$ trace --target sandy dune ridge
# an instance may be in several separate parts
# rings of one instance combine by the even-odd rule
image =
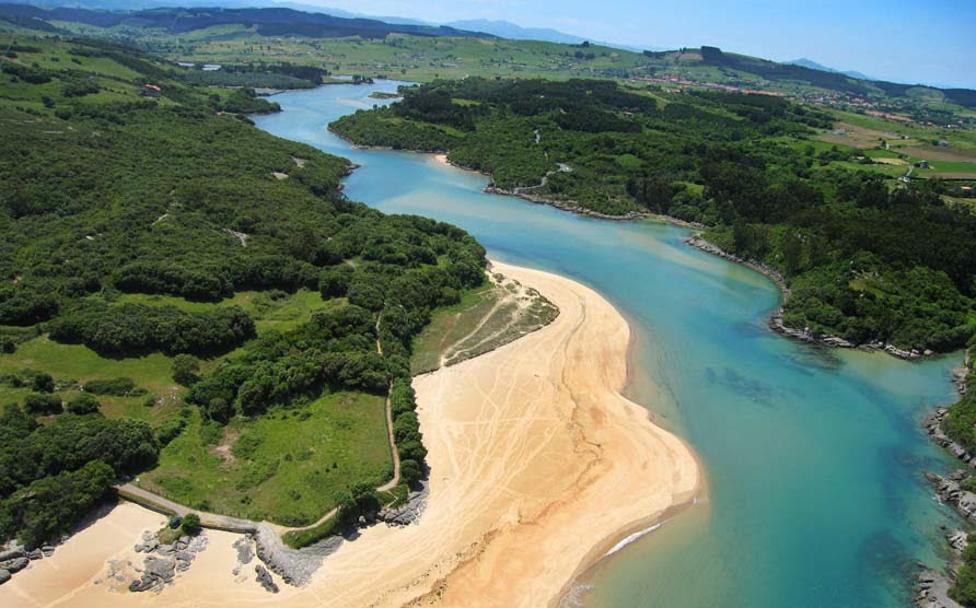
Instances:
[[[538,290],[561,309],[553,324],[485,355],[415,379],[421,426],[430,453],[431,489],[427,507],[418,523],[402,529],[374,526],[329,558],[306,587],[269,595],[253,582],[253,564],[234,580],[233,534],[210,531],[211,544],[175,585],[159,594],[111,593],[107,583],[93,584],[106,574],[105,560],[135,558],[130,549],[142,531],[160,525],[160,516],[126,504],[71,539],[50,561],[45,559],[0,588],[0,604],[6,607],[138,605],[193,606],[257,605],[358,607],[401,606],[542,606],[555,604],[573,578],[623,538],[671,509],[689,502],[699,490],[701,474],[692,451],[672,434],[652,424],[646,410],[623,397],[630,330],[622,316],[595,291],[558,275],[496,263],[498,271]]]

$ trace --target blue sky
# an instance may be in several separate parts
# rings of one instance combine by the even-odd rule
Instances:
[[[313,0],[297,0],[374,15],[393,15],[439,22],[475,18],[503,19],[525,26],[550,27],[578,35],[640,47],[647,46],[669,48],[710,44],[730,50],[782,61],[805,57],[834,68],[860,71],[876,78],[976,88],[976,0],[740,0],[695,0],[691,2],[651,0]]]

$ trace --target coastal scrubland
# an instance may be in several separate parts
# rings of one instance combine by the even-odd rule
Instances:
[[[0,202],[0,391],[5,421],[0,442],[0,536],[38,545],[66,532],[119,481],[139,476],[143,486],[202,508],[289,523],[308,523],[342,503],[351,489],[375,487],[393,476],[385,406],[390,387],[409,375],[412,341],[439,307],[453,304],[484,281],[484,249],[454,226],[412,216],[387,216],[344,198],[337,186],[350,164],[303,145],[277,139],[254,128],[244,114],[277,109],[251,91],[195,83],[173,76],[169,65],[137,51],[102,42],[35,38],[12,44],[0,62],[0,121],[4,126]],[[400,399],[392,412],[404,483],[413,483],[423,474],[425,451],[411,400]]]
[[[457,304],[440,309],[433,315],[431,322],[415,339],[411,367],[414,374],[425,373],[472,358],[515,340],[550,323],[558,314],[558,309],[537,291],[499,273],[489,273],[490,279],[485,286],[465,293]]]
[[[658,214],[701,226],[706,239],[738,257],[761,262],[785,277],[791,291],[784,310],[785,325],[814,335],[835,336],[852,344],[890,344],[909,352],[947,352],[964,346],[976,330],[973,297],[976,293],[976,214],[944,197],[955,186],[939,179],[897,180],[856,147],[824,143],[821,136],[834,131],[836,115],[771,96],[702,92],[651,95],[606,81],[491,80],[472,78],[404,88],[402,102],[345,116],[331,125],[333,130],[359,144],[447,152],[450,161],[491,175],[494,189],[586,213],[623,217]]]

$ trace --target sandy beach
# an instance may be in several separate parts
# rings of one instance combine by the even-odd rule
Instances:
[[[623,397],[630,330],[622,316],[597,293],[564,277],[497,263],[499,272],[537,289],[560,308],[560,315],[551,325],[487,354],[415,379],[421,421],[431,470],[429,503],[418,523],[404,528],[374,526],[330,556],[304,589],[283,586],[280,594],[270,595],[254,583],[253,567],[235,578],[234,535],[209,530],[210,545],[174,585],[158,594],[114,593],[104,579],[107,560],[129,557],[143,529],[158,527],[164,518],[132,505],[122,505],[68,541],[52,557],[33,565],[0,589],[0,605],[5,607],[138,605],[181,606],[261,605],[358,607],[363,606],[552,606],[571,580],[621,539],[696,496],[702,477],[693,454],[681,440],[652,423],[646,410]]]

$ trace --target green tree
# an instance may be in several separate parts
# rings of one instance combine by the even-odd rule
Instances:
[[[79,415],[84,415],[98,412],[101,405],[97,399],[93,395],[86,393],[82,393],[69,401],[66,408],[68,412]]]
[[[200,365],[199,360],[190,355],[184,354],[174,356],[172,364],[172,378],[178,383],[189,388],[199,380],[199,374]]]
[[[200,518],[196,513],[189,513],[182,519],[182,529],[184,533],[190,536],[195,536],[200,533],[202,528]]]
[[[781,251],[783,258],[783,268],[787,276],[791,276],[797,273],[801,268],[802,263],[803,247],[802,237],[793,230],[788,230],[783,239],[781,246]]]
[[[403,460],[400,464],[400,473],[402,482],[412,487],[422,478],[422,470],[419,464],[413,460]]]
[[[16,348],[16,342],[12,338],[8,337],[0,337],[0,353],[7,354],[11,354],[15,352]]]
[[[41,372],[34,375],[32,385],[32,389],[37,392],[44,393],[53,393],[55,386],[54,381],[51,375],[46,373]]]
[[[24,407],[27,412],[36,415],[52,415],[61,413],[63,411],[62,400],[57,396],[50,394],[45,394],[35,393],[27,396],[24,401]]]

